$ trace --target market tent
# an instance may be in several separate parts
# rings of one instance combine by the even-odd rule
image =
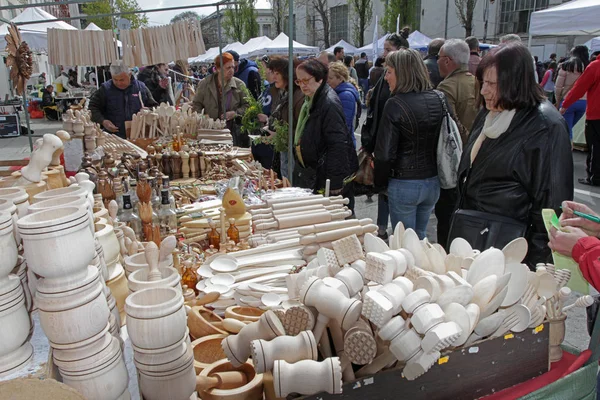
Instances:
[[[259,56],[265,54],[288,54],[289,44],[289,39],[287,35],[282,32],[267,46],[262,49],[255,50],[248,55],[251,56]],[[319,53],[319,47],[309,46],[293,41],[293,54],[307,55]]]
[[[409,36],[408,40],[410,47],[419,50],[425,50],[432,39],[423,34],[417,30],[414,30]],[[384,43],[387,38],[390,34],[386,34],[378,40],[378,56],[383,54]],[[368,54],[368,55],[372,54],[373,46],[371,42],[370,44],[357,49],[357,53],[364,52]]]
[[[28,43],[30,49],[38,51],[47,50],[48,45],[47,36],[47,30],[52,28],[56,29],[73,30],[78,29],[65,22],[57,20],[54,16],[39,8],[33,7],[28,7],[20,14],[11,20],[13,23],[52,20],[48,22],[43,22],[21,26],[19,28],[21,34],[22,40]],[[8,24],[4,24],[0,26],[0,46],[3,50],[6,46],[5,35],[8,34]]]
[[[208,49],[204,54],[188,59],[188,63],[199,63],[206,62],[212,60],[215,56],[219,54],[219,47],[215,47]]]
[[[244,47],[244,46],[241,42],[237,41],[236,42],[229,44],[223,48],[223,52],[232,51],[234,51],[238,53],[238,54],[243,51]]]
[[[593,38],[584,44],[585,45],[587,46],[590,51],[591,52],[600,51],[600,36]]]
[[[530,36],[557,35],[567,36],[590,35],[600,35],[600,22],[598,18],[600,14],[600,1],[596,0],[574,0],[558,6],[535,12],[531,14],[530,25]]]
[[[244,50],[239,53],[240,57],[244,57],[248,56],[251,52],[263,49],[272,43],[271,39],[265,36],[253,38],[244,44]]]
[[[356,54],[358,49],[354,46],[342,39],[338,42],[332,46],[325,50],[328,52],[333,53],[334,49],[337,47],[343,47],[344,49],[345,54],[353,55]]]
[[[432,40],[432,39],[418,31],[417,29],[410,34],[408,39],[410,47],[413,48],[420,48],[424,46],[426,48]]]
[[[103,31],[102,29],[92,22],[93,23],[88,24],[86,28],[83,30],[90,31]],[[118,47],[122,47],[122,42],[118,40],[117,39],[117,43]]]

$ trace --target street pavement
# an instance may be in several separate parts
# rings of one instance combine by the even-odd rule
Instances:
[[[585,162],[586,154],[575,150],[573,154],[574,162],[574,179],[575,183],[574,200],[586,204],[600,213],[600,187],[592,187],[578,184],[577,179],[585,176]],[[567,312],[568,316],[566,325],[567,329],[565,339],[566,343],[576,348],[583,349],[587,348],[589,341],[586,326],[586,319],[585,310],[580,308],[573,308]],[[0,160],[21,159],[28,156],[29,152],[28,138],[25,136],[14,138],[0,138]],[[365,196],[357,197],[355,211],[357,218],[370,218],[375,222],[377,217],[377,194],[370,200]],[[36,135],[46,133],[52,133],[61,128],[61,123],[35,120],[31,123]],[[427,231],[427,235],[430,241],[436,242],[436,219],[432,214]],[[566,303],[570,304],[576,297],[574,293]]]

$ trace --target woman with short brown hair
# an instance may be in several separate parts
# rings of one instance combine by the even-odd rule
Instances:
[[[460,224],[461,216],[455,213],[450,231],[450,240],[455,237],[464,237],[480,250],[486,250],[479,243],[499,248],[516,238],[499,235],[495,237],[487,236],[490,232],[481,227],[489,226],[490,221],[498,221],[498,217],[508,218],[513,226],[521,225],[529,244],[529,250],[526,260],[531,267],[540,262],[546,262],[550,254],[547,244],[548,239],[542,215],[542,209],[551,208],[558,212],[562,201],[573,199],[573,164],[568,130],[564,120],[553,105],[546,100],[542,89],[535,78],[530,51],[520,43],[510,43],[491,50],[482,60],[476,71],[485,105],[476,118],[468,142],[463,151],[459,172],[459,209],[477,211],[475,221],[480,221],[480,226],[471,222],[468,227]]]

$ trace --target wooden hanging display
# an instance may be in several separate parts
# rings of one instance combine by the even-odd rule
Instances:
[[[170,25],[121,31],[121,36],[123,47],[124,63],[130,67],[139,66],[152,65],[181,59],[186,60],[191,57],[206,53],[199,20],[185,20]]]
[[[118,60],[115,43],[115,39],[110,31],[89,31],[52,29],[48,29],[48,51],[50,64],[57,65],[108,65]]]

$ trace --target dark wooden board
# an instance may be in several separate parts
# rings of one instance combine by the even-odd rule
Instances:
[[[391,400],[404,399],[417,400],[421,399],[434,400],[448,399],[457,400],[473,400],[494,393],[536,377],[549,370],[549,334],[548,323],[543,323],[543,329],[529,329],[520,333],[477,343],[467,348],[447,353],[424,375],[413,381],[409,381],[402,377],[401,369],[390,369],[369,377],[345,384],[341,395],[333,395],[326,393],[302,397],[308,400],[326,399],[337,400]]]

